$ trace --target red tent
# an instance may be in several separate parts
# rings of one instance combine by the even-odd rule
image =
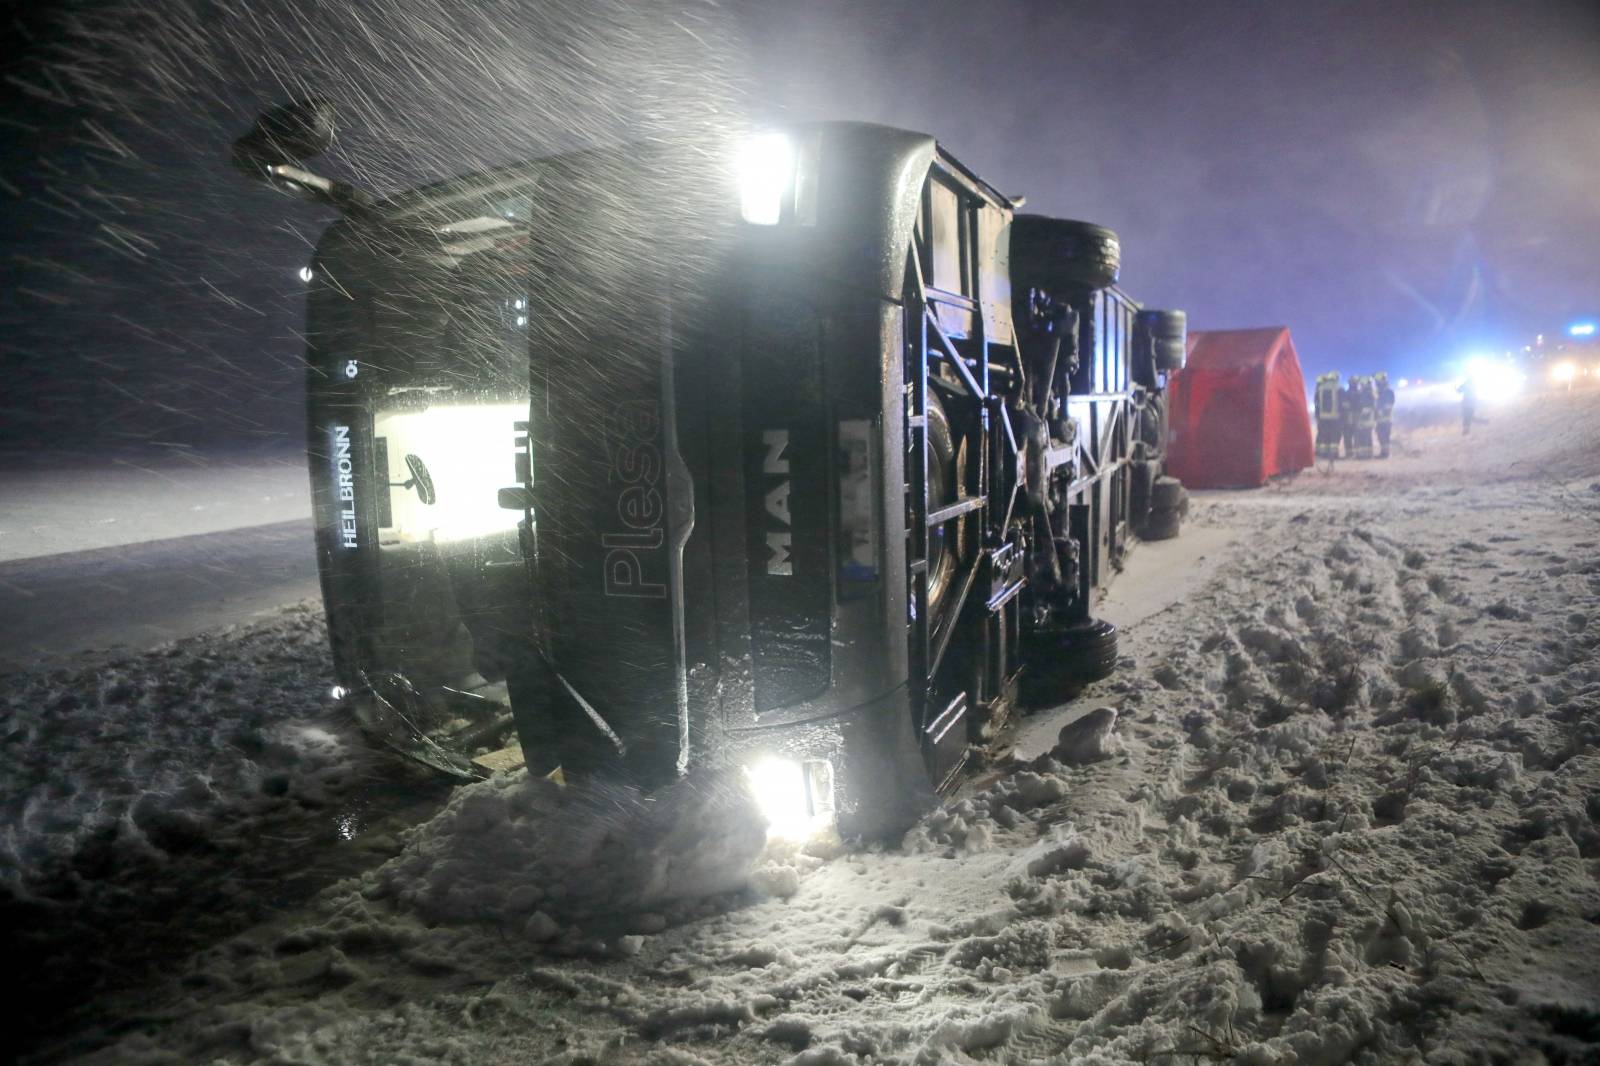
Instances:
[[[1287,326],[1251,329],[1189,332],[1186,367],[1170,383],[1168,472],[1190,487],[1257,487],[1273,476],[1297,472],[1313,465],[1313,440],[1304,378]]]

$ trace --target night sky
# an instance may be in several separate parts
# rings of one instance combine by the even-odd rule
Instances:
[[[331,5],[160,0],[142,4],[7,5],[5,84],[0,89],[0,220],[7,279],[0,291],[0,450],[84,451],[137,447],[284,448],[300,443],[299,340],[303,302],[295,274],[328,214],[246,184],[222,160],[257,108],[311,91],[341,103],[349,136],[326,168],[380,189],[599,140],[699,134],[748,120],[860,118],[932,132],[996,187],[1028,195],[1028,210],[1107,223],[1123,236],[1125,286],[1146,303],[1187,308],[1194,328],[1289,324],[1309,375],[1331,368],[1429,375],[1466,350],[1496,351],[1600,311],[1600,4],[1314,3],[739,2],[724,5],[398,1]]]

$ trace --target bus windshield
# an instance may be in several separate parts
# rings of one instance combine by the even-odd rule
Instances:
[[[367,529],[349,581],[329,585],[356,613],[359,638],[350,642],[358,712],[377,718],[382,729],[415,744],[419,735],[457,751],[447,738],[463,732],[475,739],[460,754],[498,746],[497,722],[509,728],[508,677],[530,649],[531,603],[520,525],[532,516],[517,504],[529,473],[526,443],[529,414],[529,272],[526,215],[511,202],[462,220],[422,230],[409,228],[392,242],[385,231],[372,234],[329,283],[350,293],[327,301],[338,326],[323,322],[324,365],[359,368],[371,479],[358,495],[366,502]],[[319,393],[313,381],[313,418]]]

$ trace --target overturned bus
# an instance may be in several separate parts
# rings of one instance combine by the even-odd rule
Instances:
[[[740,762],[783,817],[869,835],[903,826],[1026,701],[1058,700],[1115,667],[1116,631],[1093,616],[1094,600],[1143,526],[1171,536],[1181,488],[1161,476],[1164,378],[1184,357],[1183,313],[1144,310],[1117,287],[1120,247],[1109,229],[1025,214],[924,134],[843,121],[758,133],[722,157],[651,147],[576,152],[378,198],[301,169],[332,135],[327,107],[311,102],[271,111],[235,147],[235,163],[271,184],[342,208],[312,260],[309,300],[309,449],[320,569],[340,697],[369,728],[407,753],[466,776],[515,735],[530,772],[611,772],[651,788],[703,763]]]

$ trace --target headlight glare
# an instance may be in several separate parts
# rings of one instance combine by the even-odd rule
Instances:
[[[810,760],[803,763],[776,757],[764,757],[747,767],[745,771],[759,811],[768,823],[768,836],[773,839],[802,840],[827,827],[834,813],[832,770],[828,761]]]
[[[764,132],[749,136],[741,147],[736,160],[735,171],[739,191],[741,215],[745,222],[761,225],[776,225],[780,220],[785,199],[793,188],[797,161],[795,147],[790,137],[778,132]]]

